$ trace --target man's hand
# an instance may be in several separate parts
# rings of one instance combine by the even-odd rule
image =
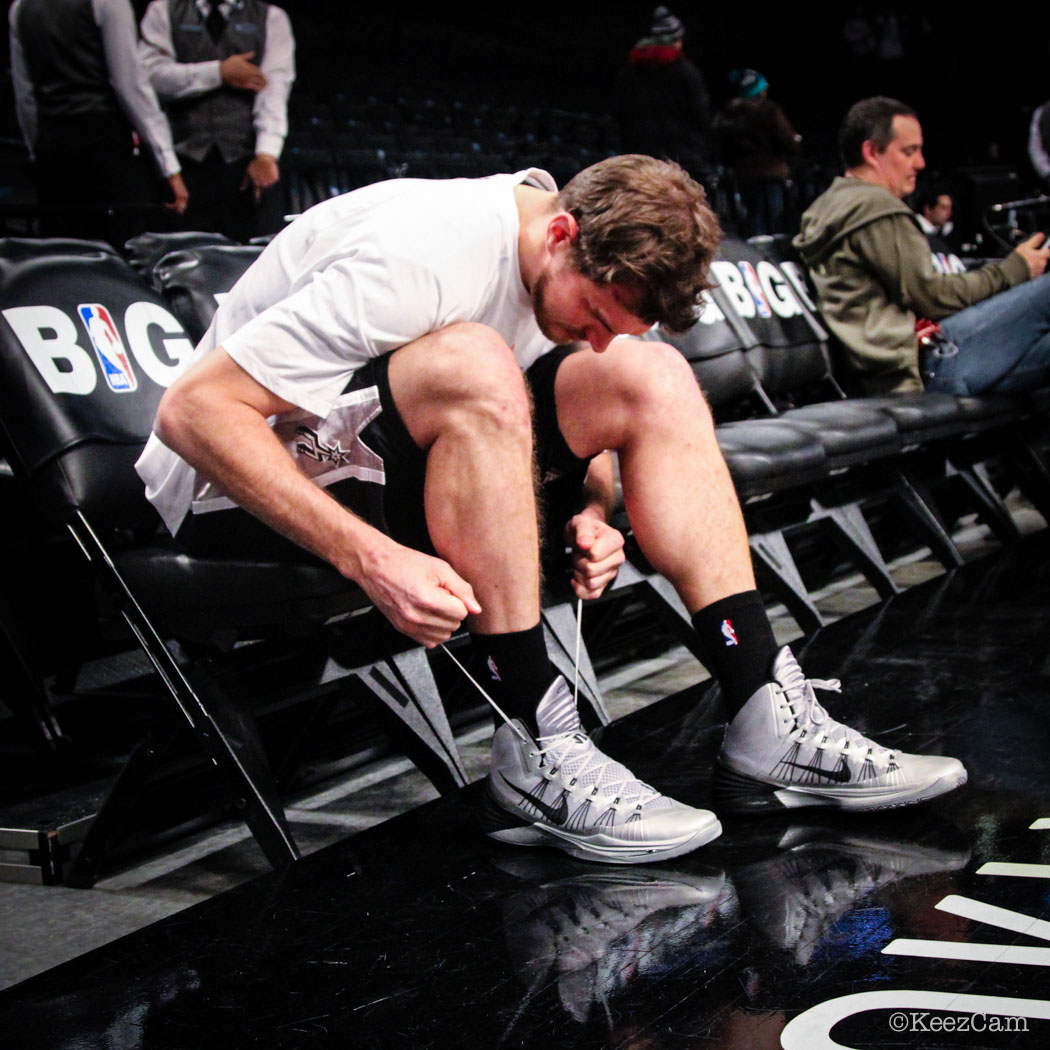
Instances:
[[[248,165],[241,187],[242,192],[251,187],[255,203],[259,203],[264,191],[277,183],[280,177],[278,164],[276,158],[271,155],[261,153],[254,156]]]
[[[625,561],[623,535],[603,520],[590,514],[582,513],[574,516],[567,524],[565,530],[565,541],[572,546],[573,572],[571,583],[574,592],[578,597],[588,600],[599,597],[615,577],[620,565]]]
[[[173,201],[165,203],[164,207],[181,215],[186,211],[189,196],[187,188],[180,172],[167,177],[173,196]]]
[[[1045,238],[1043,233],[1037,233],[1021,243],[1014,249],[1025,261],[1028,266],[1030,279],[1045,273],[1050,257],[1050,246],[1040,247],[1043,243]]]
[[[247,90],[257,92],[263,89],[267,83],[267,79],[259,67],[251,61],[255,56],[255,51],[231,55],[220,62],[220,74],[223,84],[238,89]]]
[[[470,585],[459,576],[447,562],[388,540],[362,558],[362,571],[353,577],[386,618],[400,631],[426,647],[432,648],[448,640],[467,615],[478,615],[482,611]]]

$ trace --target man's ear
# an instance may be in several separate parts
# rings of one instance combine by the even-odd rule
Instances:
[[[572,214],[566,211],[560,211],[551,218],[548,224],[546,238],[548,251],[553,252],[557,249],[563,249],[573,243],[578,235],[578,223]]]
[[[882,155],[885,151],[879,150],[874,140],[869,139],[864,141],[861,148],[863,161],[868,165],[874,164]]]

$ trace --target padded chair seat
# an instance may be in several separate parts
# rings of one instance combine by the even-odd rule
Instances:
[[[269,626],[280,627],[286,634],[290,623],[301,623],[305,631],[333,616],[370,606],[364,592],[325,563],[205,558],[188,555],[172,547],[158,546],[136,548],[113,556],[116,566],[133,592],[137,593],[147,612],[161,630],[204,639],[214,629],[229,627],[263,629]]]
[[[743,498],[790,489],[825,478],[830,470],[823,445],[812,435],[773,419],[762,419],[721,424],[716,429],[716,437],[739,495]]]
[[[910,443],[919,444],[968,433],[970,426],[965,407],[959,397],[951,394],[936,392],[917,392],[907,394],[875,396],[858,399],[862,404],[886,413],[893,419],[906,445]]]
[[[903,444],[896,425],[890,416],[875,409],[847,400],[809,405],[789,410],[776,417],[776,422],[797,428],[815,437],[822,444],[832,468],[868,462],[897,454],[902,450]]]
[[[153,270],[156,264],[166,255],[172,252],[207,245],[227,245],[235,243],[224,235],[216,232],[206,231],[171,231],[167,232],[147,232],[131,238],[124,245],[125,255],[132,267],[147,280],[152,280]]]
[[[858,403],[879,409],[892,417],[906,443],[935,441],[948,438],[962,437],[1015,422],[1024,414],[1025,407],[1016,396],[1001,394],[977,395],[956,395],[934,391],[927,391],[907,394],[875,396],[857,399]]]
[[[967,421],[971,432],[1002,426],[1019,421],[1024,415],[1023,399],[1015,395],[996,393],[975,395],[963,395],[958,398],[963,416]]]

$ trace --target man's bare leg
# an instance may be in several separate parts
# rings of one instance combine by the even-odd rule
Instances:
[[[730,714],[713,784],[718,809],[746,814],[809,806],[860,811],[910,804],[941,795],[967,782],[967,772],[958,759],[912,755],[886,748],[833,719],[815,700],[813,690],[829,684],[807,679],[788,648],[778,649],[751,573],[748,546],[739,507],[715,437],[711,419],[687,362],[671,347],[617,339],[602,356],[587,350],[567,357],[559,370],[555,389],[560,427],[572,450],[582,456],[606,447],[619,450],[625,503],[644,553],[675,585],[689,609],[708,665],[722,686]]]
[[[601,355],[588,351],[570,355],[558,371],[556,391],[559,424],[571,449],[582,457],[608,448],[618,452],[625,505],[637,540],[653,566],[673,584],[691,614],[725,596],[755,588],[746,531],[735,490],[715,438],[711,416],[687,362],[678,351],[666,345],[618,339]]]
[[[737,711],[769,677],[777,646],[760,594],[756,590],[745,525],[730,475],[716,440],[711,415],[687,362],[672,346],[619,338],[600,355],[588,350],[568,356],[559,369],[555,389],[559,424],[572,451],[584,457],[605,448],[618,452],[625,505],[636,538],[650,563],[673,584],[692,617],[709,670],[719,679],[731,713]]]
[[[427,523],[436,550],[471,584],[483,610],[470,626],[485,633],[516,631],[532,626],[539,620],[538,530],[533,478],[531,417],[524,379],[511,352],[493,331],[480,325],[462,324],[434,333],[392,353],[389,375],[393,398],[414,442],[428,452],[425,498]]]
[[[490,328],[463,323],[435,333],[393,353],[389,373],[392,395],[413,440],[427,452],[425,506],[428,528],[436,550],[472,586],[482,611],[468,620],[475,652],[482,658],[487,689],[503,711],[536,731],[536,707],[557,678],[547,653],[539,606],[539,541],[534,482],[531,411],[524,379],[512,352]]]

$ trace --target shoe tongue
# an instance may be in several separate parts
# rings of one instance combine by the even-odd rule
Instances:
[[[536,710],[536,718],[539,736],[548,737],[581,729],[581,725],[575,701],[564,677],[559,675],[545,693]]]
[[[773,676],[785,691],[793,695],[797,694],[799,699],[805,694],[806,678],[789,647],[784,646],[778,653],[773,664]]]

